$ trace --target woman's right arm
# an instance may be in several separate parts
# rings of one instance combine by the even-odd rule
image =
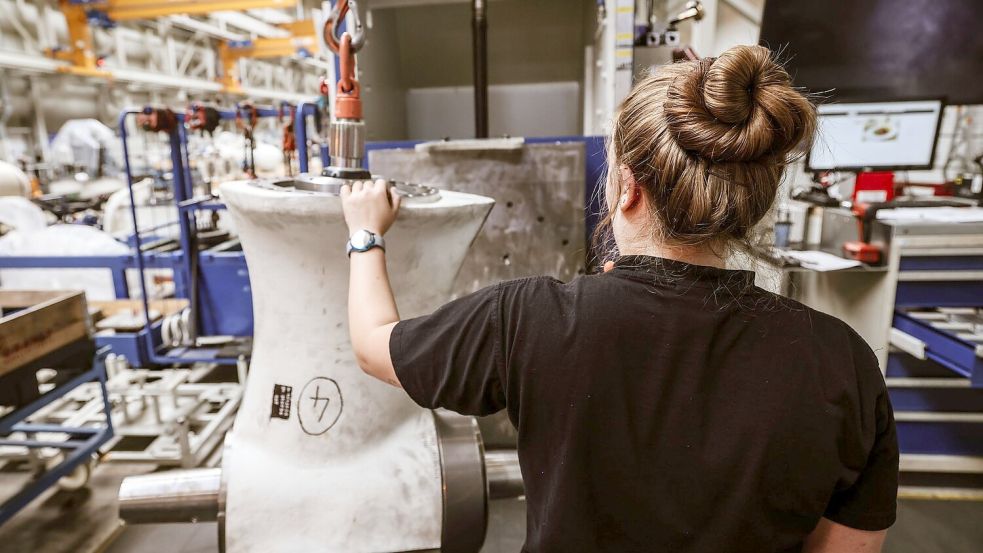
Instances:
[[[887,530],[871,531],[859,530],[842,525],[825,518],[821,518],[819,524],[806,539],[804,544],[803,553],[880,553],[886,536]]]

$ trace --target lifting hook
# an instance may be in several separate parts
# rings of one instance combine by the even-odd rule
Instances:
[[[364,44],[365,36],[364,28],[358,14],[357,0],[337,0],[332,9],[328,14],[322,31],[324,41],[333,52],[339,53],[342,37],[339,33],[340,26],[350,10],[352,14],[353,28],[349,33],[351,37],[351,49],[352,53],[358,52]]]

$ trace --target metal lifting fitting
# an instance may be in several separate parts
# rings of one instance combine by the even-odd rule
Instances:
[[[364,169],[362,165],[365,152],[365,126],[362,116],[362,105],[360,97],[360,88],[355,71],[355,55],[364,44],[364,30],[357,13],[357,4],[355,0],[338,0],[326,19],[322,32],[326,44],[338,56],[339,62],[338,84],[336,90],[334,118],[329,127],[329,147],[330,165],[323,170],[323,176],[354,180],[370,178],[370,173]],[[345,32],[338,36],[340,25],[350,10],[352,14],[353,32]],[[321,93],[327,95],[328,91],[327,84],[323,82]]]

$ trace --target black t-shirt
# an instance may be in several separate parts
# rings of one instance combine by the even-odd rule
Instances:
[[[609,273],[578,278],[567,284],[545,277],[505,282],[451,302],[430,315],[397,323],[389,345],[397,376],[406,391],[419,405],[481,416],[505,409],[518,431],[518,449],[528,503],[526,552],[794,552],[823,516],[852,528],[883,530],[895,521],[899,453],[891,406],[875,356],[865,342],[842,321],[753,286],[753,274],[640,256],[623,257]]]

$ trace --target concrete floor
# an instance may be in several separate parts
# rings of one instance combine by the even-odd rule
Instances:
[[[50,489],[0,527],[0,553],[88,553],[100,551],[124,528],[117,516],[116,497],[120,482],[126,476],[149,472],[154,467],[144,464],[119,463],[98,465],[91,476],[88,487],[75,491]],[[15,473],[5,472],[0,475],[0,498],[11,497],[26,481],[26,472]]]
[[[162,553],[161,543],[174,544],[174,549],[166,550],[178,553],[217,553],[217,525],[213,523],[202,523],[193,525],[145,525],[126,528],[104,553]],[[525,511],[524,502],[515,500],[493,501],[489,514],[489,526],[485,544],[480,553],[518,553],[522,547],[525,528]]]
[[[898,521],[889,533],[884,553],[980,553],[983,549],[983,502],[904,500],[900,506]],[[187,553],[216,553],[216,527],[213,523],[182,526],[157,525],[126,529],[106,553],[158,553],[162,542],[176,544],[174,552]],[[482,553],[518,553],[522,545],[524,530],[524,507],[522,501],[495,502],[490,514],[488,535]]]
[[[107,464],[97,467],[88,489],[75,492],[53,491],[44,495],[0,528],[0,553],[217,553],[217,529],[214,523],[179,525],[148,525],[121,527],[116,517],[115,498],[119,483],[124,476],[144,472],[151,468],[144,465]],[[953,501],[904,500],[900,506],[898,521],[889,533],[885,553],[983,553],[983,502]],[[490,513],[488,535],[482,553],[516,553],[521,549],[525,525],[524,501],[509,500],[493,502]],[[11,490],[9,475],[0,475],[0,492],[8,495]]]

